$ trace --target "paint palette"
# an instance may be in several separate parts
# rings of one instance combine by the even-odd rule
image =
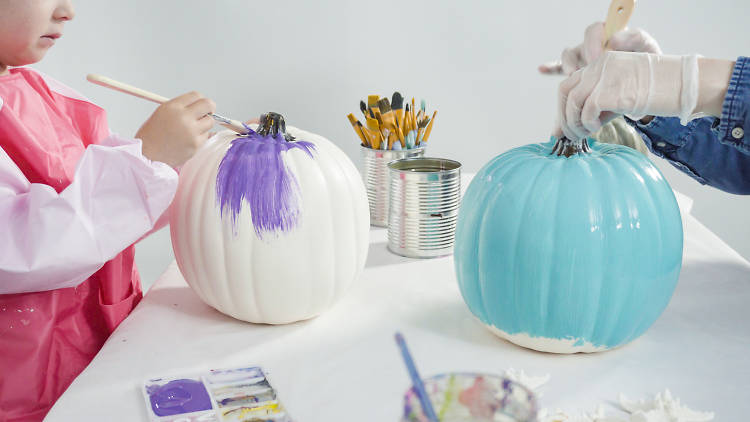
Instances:
[[[222,370],[212,370],[206,373],[187,376],[148,379],[143,386],[143,392],[151,422],[293,422],[277,398],[276,392],[270,384],[260,366],[243,368]]]

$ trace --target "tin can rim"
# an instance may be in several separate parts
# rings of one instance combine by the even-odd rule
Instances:
[[[390,161],[387,165],[390,171],[402,173],[417,174],[448,174],[460,171],[462,164],[459,162],[451,159],[435,157],[409,157]],[[434,169],[431,171],[413,171],[420,168]]]

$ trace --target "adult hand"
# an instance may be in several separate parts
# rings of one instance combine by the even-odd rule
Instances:
[[[596,131],[605,123],[620,114],[642,117],[647,115],[662,116],[680,116],[685,123],[693,113],[697,104],[699,84],[697,56],[674,56],[639,53],[608,51],[591,64],[575,72],[560,84],[558,114],[560,127],[556,131],[555,135],[564,135],[571,139],[581,139]]]
[[[604,40],[605,34],[603,22],[595,22],[587,27],[584,33],[584,39],[582,43],[575,47],[563,49],[560,60],[540,65],[539,72],[545,74],[559,74],[570,75],[577,70],[584,67],[598,59],[605,50]],[[650,34],[639,28],[628,28],[613,34],[605,48],[616,51],[642,52],[662,55],[662,52],[657,42]]]

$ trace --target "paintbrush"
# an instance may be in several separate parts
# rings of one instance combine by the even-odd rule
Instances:
[[[396,116],[396,119],[399,126],[403,127],[403,119],[404,115],[403,102],[403,96],[398,92],[394,92],[391,103],[392,108]]]
[[[416,138],[416,145],[418,145],[421,143],[422,139],[423,132],[426,127],[431,119],[428,117],[426,117],[418,122],[418,130]]]
[[[377,102],[377,106],[378,110],[385,121],[385,115],[388,114],[388,119],[389,121],[394,118],[390,104],[387,98],[382,98]]]
[[[399,129],[399,126],[390,104],[387,98],[383,98],[378,101],[378,108],[382,115],[381,117],[384,124],[392,133],[395,133],[400,143],[404,144],[403,139],[403,135]],[[392,145],[389,143],[389,147]]]
[[[410,113],[411,113],[410,109],[410,105],[407,103],[406,105],[403,125],[404,129],[403,129],[405,133],[408,133],[411,129],[411,124]]]
[[[401,127],[398,122],[398,119],[396,119],[396,130],[400,143],[401,147],[404,148],[406,147],[405,136]]]
[[[361,134],[364,139],[364,146],[369,147],[371,147],[371,141],[369,136],[366,130],[363,126],[361,122],[357,121],[357,128]]]
[[[379,109],[376,107],[374,114],[375,114],[375,118],[378,123],[379,129],[383,134],[386,139],[388,135],[388,131],[382,118],[382,115]]]
[[[416,145],[416,136],[418,128],[418,126],[414,108],[412,108],[410,117],[411,119],[411,128],[410,133],[412,137],[412,146]]]
[[[411,113],[410,106],[407,102],[406,107],[406,111],[404,119],[404,128],[403,130],[405,134],[406,141],[406,145],[407,149],[413,148],[414,144],[412,141]]]
[[[423,137],[422,142],[426,143],[427,142],[431,132],[434,121],[436,116],[437,110],[435,110],[432,116],[432,120],[431,118],[429,124],[427,127]]]
[[[377,110],[377,104],[379,99],[379,95],[369,95],[368,98],[368,108],[374,112],[378,111]]]
[[[395,339],[400,349],[402,357],[406,366],[414,388],[421,405],[424,414],[430,422],[439,422],[428,395],[426,391],[422,380],[419,375],[418,371],[406,344],[402,334],[397,332],[395,335]]]
[[[364,116],[367,117],[368,115],[367,106],[364,101],[361,100],[360,103],[360,109]]]
[[[349,113],[347,116],[353,128],[362,141],[362,145],[367,145],[367,140],[363,133],[359,130],[359,127],[361,127],[361,123],[355,118],[353,114]]]
[[[160,104],[170,101],[170,99],[154,93],[96,74],[89,74],[86,79],[95,84],[102,86]],[[219,115],[215,113],[208,114],[219,124],[235,131],[241,134],[247,134],[249,130],[242,122]]]
[[[388,140],[390,136],[390,129],[388,128],[383,120],[382,115],[380,112],[379,108],[376,107],[376,111],[375,113],[376,119],[378,123],[379,129],[382,135],[384,140]],[[381,147],[386,146],[388,146],[387,142],[386,144],[381,144]],[[384,149],[390,149],[388,148],[381,148]]]
[[[363,131],[368,140],[370,148],[375,149],[379,149],[380,145],[379,139],[380,140],[379,132],[370,130],[365,126],[363,124]]]
[[[383,140],[382,132],[380,130],[379,125],[377,120],[373,118],[367,118],[366,121],[367,129],[374,133],[377,135],[373,137],[372,142],[373,149],[380,149],[381,143]]]

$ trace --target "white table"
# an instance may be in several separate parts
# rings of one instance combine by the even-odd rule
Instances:
[[[683,266],[677,290],[665,312],[641,338],[619,349],[597,354],[555,355],[526,350],[497,338],[474,319],[461,299],[454,273],[452,257],[428,260],[414,260],[392,255],[386,248],[386,230],[373,228],[367,265],[362,277],[338,305],[314,320],[283,326],[255,325],[232,319],[205,305],[187,285],[173,262],[133,312],[112,335],[98,355],[58,401],[46,419],[50,421],[147,421],[146,408],[139,389],[145,379],[156,376],[186,374],[207,369],[258,365],[264,367],[292,417],[301,422],[331,421],[398,421],[404,392],[410,383],[392,336],[397,329],[404,333],[423,376],[455,370],[501,373],[510,366],[533,375],[551,374],[551,381],[542,389],[541,406],[551,408],[594,410],[598,404],[615,401],[621,391],[632,398],[649,397],[666,388],[694,409],[716,411],[716,421],[746,421],[750,403],[750,264],[690,215],[691,200],[680,197],[686,239]]]

